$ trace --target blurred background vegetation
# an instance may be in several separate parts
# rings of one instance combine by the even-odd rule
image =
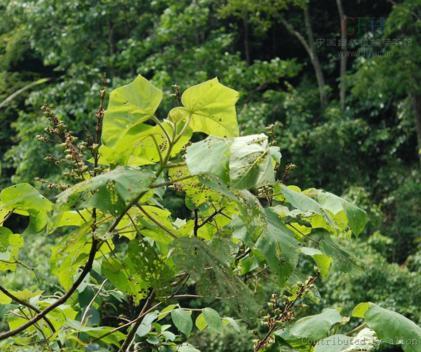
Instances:
[[[238,114],[244,133],[267,131],[282,151],[284,169],[289,163],[288,183],[322,188],[343,195],[365,209],[370,217],[369,227],[358,239],[342,239],[357,258],[362,269],[352,274],[333,276],[322,287],[322,303],[348,310],[361,301],[375,301],[420,323],[421,281],[420,275],[421,187],[419,172],[421,139],[421,6],[420,0],[388,1],[357,0],[353,2],[289,0],[112,0],[0,0],[0,149],[1,165],[0,188],[15,182],[27,182],[44,186],[47,194],[55,194],[42,179],[53,182],[61,179],[60,170],[43,157],[50,152],[45,144],[37,142],[36,137],[47,125],[40,106],[48,104],[82,140],[92,133],[100,88],[105,85],[108,91],[141,73],[171,95],[176,84],[180,89],[216,76],[225,84],[241,91]],[[208,348],[213,351],[246,351],[251,337],[245,334],[228,334]],[[25,255],[32,260],[33,266],[43,265],[39,254],[49,256],[48,244],[42,239],[34,239],[33,246]],[[28,287],[34,279],[30,270],[20,268],[21,275],[3,278],[16,288]],[[198,346],[210,346],[213,336],[201,336]]]

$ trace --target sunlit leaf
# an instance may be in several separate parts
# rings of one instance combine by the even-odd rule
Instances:
[[[323,253],[319,250],[315,248],[303,247],[299,250],[304,254],[312,257],[314,260],[319,269],[322,278],[327,278],[332,262],[332,258],[327,255]]]
[[[192,130],[205,133],[209,135],[222,137],[237,136],[239,132],[238,129],[235,105],[239,97],[238,92],[219,83],[218,78],[213,79],[191,87],[186,90],[182,96],[182,101],[183,107],[174,108],[170,113],[170,117],[175,121],[191,119],[190,126]]]
[[[120,139],[124,138],[131,128],[132,129],[139,127],[145,121],[152,117],[159,105],[162,99],[162,91],[154,86],[142,76],[138,76],[137,78],[127,85],[118,88],[112,91],[110,95],[109,102],[104,118],[102,135],[103,143],[108,147],[112,147],[116,145]]]
[[[24,246],[24,241],[22,237],[18,234],[13,234],[12,231],[5,227],[0,227],[0,271],[12,270],[16,270],[16,265],[18,258],[19,250]]]
[[[26,232],[37,232],[41,230],[46,226],[48,217],[47,214],[52,208],[52,204],[48,199],[43,196],[33,187],[29,184],[25,183],[14,185],[2,190],[0,194],[0,208],[9,211],[24,215],[30,215],[30,223]]]

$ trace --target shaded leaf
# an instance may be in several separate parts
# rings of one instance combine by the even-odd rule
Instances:
[[[109,212],[113,214],[118,214],[124,210],[127,204],[143,192],[147,191],[154,177],[153,172],[127,167],[119,167],[113,170],[77,184],[71,187],[58,195],[57,200],[57,204],[61,207],[68,208],[72,207],[81,208],[97,208],[105,212]]]
[[[191,311],[186,310],[181,308],[171,311],[171,317],[174,324],[180,332],[182,332],[184,335],[189,336],[192,330],[193,326],[193,324],[191,316]]]
[[[275,176],[270,153],[267,136],[261,134],[255,135],[234,138],[230,149],[229,172],[231,186],[238,189],[243,189],[258,188],[262,186],[273,184],[275,181]]]
[[[203,314],[207,324],[210,329],[219,332],[222,330],[222,322],[221,317],[220,317],[218,312],[211,308],[208,307],[203,309]]]
[[[302,318],[295,322],[288,332],[292,336],[296,338],[305,339],[312,341],[317,341],[327,336],[332,326],[340,322],[342,318],[338,311],[334,309],[329,308],[324,310],[319,314],[313,315]]]
[[[421,328],[413,322],[400,314],[390,310],[382,308],[369,302],[369,306],[364,313],[364,309],[368,306],[359,304],[359,309],[356,310],[355,314],[364,315],[364,318],[370,328],[375,331],[377,336],[384,342],[388,344],[401,345],[403,350],[406,352],[419,352],[419,343],[421,340]]]
[[[281,282],[285,282],[294,270],[298,262],[299,253],[298,252],[298,244],[293,234],[280,220],[274,212],[269,209],[265,212],[268,223],[266,228],[256,243],[256,249],[261,252],[272,271],[277,274]]]
[[[315,248],[303,247],[302,246],[301,251],[301,252],[306,255],[311,256],[314,260],[319,269],[322,278],[327,278],[329,274],[329,272],[332,262],[332,258],[329,256],[323,253],[319,250]]]

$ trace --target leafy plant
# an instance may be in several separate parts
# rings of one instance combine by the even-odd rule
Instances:
[[[190,334],[207,329],[217,333],[227,326],[237,330],[239,322],[254,330],[265,300],[270,308],[263,320],[267,327],[252,348],[256,351],[268,349],[278,338],[291,345],[304,338],[308,347],[329,336],[333,326],[343,325],[344,320],[336,310],[328,308],[318,315],[295,320],[294,312],[300,302],[316,292],[315,283],[319,275],[324,280],[334,268],[349,269],[353,258],[336,242],[338,237],[362,232],[367,221],[366,213],[346,200],[324,191],[287,186],[275,178],[282,155],[265,134],[239,136],[235,105],[239,93],[219,83],[216,78],[189,88],[181,95],[181,105],[173,108],[163,120],[156,116],[164,93],[140,75],[129,84],[112,91],[106,112],[104,108],[105,92],[100,92],[100,105],[96,114],[96,131],[90,142],[78,140],[49,108],[43,109],[51,122],[42,141],[58,142],[65,150],[65,158],[71,166],[68,183],[60,185],[64,190],[51,202],[28,184],[18,184],[2,190],[0,194],[0,270],[14,270],[20,265],[19,254],[21,246],[31,246],[31,236],[51,236],[57,238],[50,257],[50,272],[56,278],[62,293],[54,295],[38,290],[12,290],[1,286],[0,303],[7,305],[6,319],[9,329],[0,333],[1,347],[10,350],[18,346],[39,346],[54,350],[78,351],[87,348],[125,351],[147,349],[163,351],[198,351],[189,342]],[[391,342],[399,345],[403,339],[419,338],[419,328],[396,313],[391,313],[368,303],[357,308],[356,318],[364,318],[380,338],[388,338],[396,332],[400,338]],[[170,189],[184,198],[188,216],[176,219],[165,205],[165,195]],[[9,218],[16,215],[29,217],[29,224],[22,233],[15,233],[7,227]],[[299,265],[303,255],[314,260],[315,270],[309,278]],[[277,291],[269,298],[261,288],[269,279],[276,282]],[[211,307],[216,300],[227,306],[227,317]],[[185,298],[200,299],[203,305],[197,308],[182,303]],[[407,329],[387,323],[389,314],[402,322]],[[405,352],[416,351],[404,345]]]

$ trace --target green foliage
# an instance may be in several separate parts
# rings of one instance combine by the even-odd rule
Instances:
[[[376,304],[365,302],[357,305],[354,309],[351,317],[341,317],[338,312],[333,309],[326,309],[322,313],[315,315],[306,317],[299,320],[286,330],[277,331],[276,335],[280,338],[279,345],[289,346],[297,350],[304,351],[314,350],[320,352],[329,352],[352,351],[367,350],[365,351],[377,350],[380,344],[383,346],[400,345],[404,351],[415,351],[418,349],[417,344],[420,337],[421,329],[414,323],[400,314],[380,307]],[[358,333],[353,337],[348,333],[341,333],[344,327],[345,322],[354,317],[363,319],[368,328],[363,325],[354,330]],[[326,337],[334,325],[336,325],[336,333]]]
[[[119,167],[111,171],[89,179],[73,186],[58,195],[57,200],[57,204],[60,210],[67,209],[76,209],[97,208],[102,211],[117,214],[121,213],[132,200],[136,198],[136,195],[140,192],[148,190],[153,180],[153,174],[147,171],[143,172],[136,169],[130,168]],[[132,186],[137,185],[136,189]]]
[[[323,287],[321,287],[322,302],[322,306],[335,304],[349,314],[355,305],[360,302],[369,301],[375,302],[385,308],[397,311],[418,323],[420,322],[421,317],[417,308],[420,297],[419,292],[419,288],[421,284],[417,267],[411,272],[407,267],[398,265],[395,263],[388,263],[385,259],[378,251],[379,235],[376,235],[377,239],[375,243],[370,237],[370,244],[360,241],[344,242],[342,247],[355,255],[357,264],[360,269],[351,271],[349,274],[344,275],[337,272],[333,272],[329,280],[325,281]],[[386,253],[390,252],[391,244],[383,245],[386,249]]]
[[[374,304],[366,303],[360,303],[354,310],[354,315],[360,318],[364,318],[368,326],[375,331],[378,337],[390,344],[401,344],[404,351],[414,352],[418,350],[417,344],[421,337],[421,328],[411,321],[398,313],[382,308]]]
[[[24,245],[23,237],[18,234],[13,234],[12,231],[4,227],[0,227],[0,244],[1,254],[0,271],[15,270],[16,268],[16,262],[20,248]]]
[[[27,231],[32,232],[36,232],[41,230],[47,225],[47,214],[52,208],[51,202],[43,196],[34,188],[30,184],[23,183],[3,189],[0,194],[0,202],[2,218],[3,222],[8,213],[15,213],[25,215],[29,215],[30,219],[30,224],[28,227]]]
[[[344,3],[346,16],[382,19],[387,16],[384,34],[367,27],[365,33],[352,33],[348,39],[347,96],[344,111],[336,100],[339,62],[338,47],[330,44],[339,29],[336,6],[324,2],[224,0],[130,2],[122,0],[112,2],[0,0],[0,185],[3,189],[0,204],[2,285],[42,310],[77,279],[88,258],[93,237],[101,243],[90,273],[65,305],[47,314],[60,331],[47,347],[43,337],[52,334],[43,319],[20,336],[5,340],[0,349],[10,351],[60,349],[53,341],[56,337],[66,345],[62,351],[113,350],[125,340],[129,327],[94,341],[136,315],[152,292],[151,300],[162,305],[143,316],[135,333],[134,350],[252,350],[252,338],[267,333],[267,318],[256,332],[263,303],[273,291],[288,300],[295,284],[315,271],[321,274],[322,301],[318,306],[316,289],[308,293],[306,304],[296,306],[297,317],[318,313],[328,306],[342,307],[341,314],[346,316],[358,302],[373,301],[419,322],[419,183],[414,98],[419,92],[419,3],[415,0],[404,0],[393,6],[366,1],[351,9]],[[321,111],[309,57],[281,23],[284,17],[306,38],[308,29],[302,19],[303,7],[308,9],[330,103]],[[78,168],[55,146],[56,138],[44,138],[44,130],[52,127],[39,111],[47,103],[72,134],[82,162]],[[8,319],[16,325],[36,313],[0,293],[2,330],[8,330]],[[371,329],[353,333],[341,323],[335,324],[325,342],[342,342],[356,349],[360,338],[377,341]],[[101,140],[93,136],[99,91],[120,86],[111,93],[105,116]],[[187,311],[194,323],[188,344],[167,314],[176,308]],[[293,347],[325,351],[327,344],[315,342]],[[236,321],[224,314],[239,316],[241,336],[233,332]],[[344,195],[342,199],[310,187],[320,187]],[[278,338],[267,350],[289,350],[291,346],[277,346]],[[167,299],[175,292],[201,296]],[[19,194],[6,186],[18,182]],[[350,238],[352,231],[369,245]],[[219,311],[222,329],[216,316],[208,310]],[[297,168],[285,164],[285,160],[294,162]],[[221,84],[215,76],[238,92]],[[35,84],[47,77],[48,83]]]
[[[310,341],[316,341],[320,340],[328,335],[331,327],[341,321],[341,315],[334,309],[326,309],[319,314],[310,316],[300,319],[296,322],[293,325],[282,337],[288,341],[296,339],[306,339]]]
[[[172,320],[179,331],[183,333],[184,335],[189,336],[192,330],[193,326],[193,324],[191,316],[191,312],[181,309],[176,309],[171,312],[171,316]]]
[[[297,186],[287,186],[276,180],[275,171],[281,157],[278,149],[269,145],[267,136],[262,134],[238,137],[235,115],[236,92],[212,80],[186,90],[184,104],[174,120],[174,109],[170,111],[170,119],[160,120],[153,115],[162,96],[144,79],[139,77],[133,83],[110,94],[109,111],[104,113],[104,134],[102,139],[112,156],[119,154],[122,147],[133,151],[133,141],[143,137],[144,131],[135,127],[140,124],[159,130],[169,142],[164,149],[150,141],[159,159],[143,154],[147,162],[135,167],[128,167],[132,162],[127,158],[112,162],[102,156],[97,144],[90,146],[94,165],[80,168],[79,158],[74,167],[80,173],[78,182],[58,195],[54,204],[39,194],[31,185],[21,184],[4,189],[0,195],[3,221],[13,212],[30,217],[38,232],[62,235],[51,251],[50,270],[66,293],[58,300],[51,299],[39,291],[14,295],[3,289],[2,303],[7,305],[14,301],[26,306],[20,316],[12,304],[6,312],[10,332],[0,334],[0,339],[10,336],[11,346],[24,338],[33,343],[42,343],[43,337],[57,329],[61,340],[50,339],[50,344],[59,343],[71,348],[95,343],[125,347],[129,344],[156,346],[162,350],[197,350],[185,340],[197,329],[221,334],[224,324],[239,331],[238,322],[210,307],[192,308],[181,305],[177,298],[179,293],[192,291],[205,302],[214,299],[223,300],[226,310],[244,320],[255,319],[265,294],[263,288],[265,283],[258,274],[262,269],[277,284],[279,292],[291,291],[288,308],[279,319],[291,320],[293,303],[304,295],[313,278],[297,285],[304,273],[299,265],[300,253],[311,256],[326,280],[331,270],[331,262],[341,264],[348,256],[334,238],[351,232],[358,235],[366,224],[366,213],[351,203],[330,193],[314,189],[302,191]],[[332,326],[343,321],[335,309],[327,309],[318,315],[303,318],[292,324],[286,335],[276,334],[286,341],[299,338],[318,340],[326,337]],[[184,219],[173,219],[172,213],[161,204],[162,196],[169,187],[174,187],[185,199],[191,210]],[[15,235],[6,227],[2,227],[3,253],[15,262],[29,230]],[[141,311],[127,324],[115,329],[106,314],[105,303],[118,311],[123,303]],[[191,133],[185,135],[188,130],[208,133],[209,138],[191,144],[187,149],[176,148],[182,137],[190,139]],[[210,122],[216,115],[208,107],[218,107],[226,137],[220,138],[221,131]],[[231,99],[221,98],[220,91],[232,93]],[[129,128],[132,138],[127,138],[126,120],[134,126]],[[25,303],[29,296],[31,300],[37,307]],[[74,143],[74,139],[68,136],[65,143]],[[172,324],[165,324],[170,314]],[[36,332],[40,326],[43,332],[40,336]],[[33,310],[39,315],[30,319]],[[254,299],[252,290],[260,292]],[[215,150],[223,152],[218,159]],[[113,142],[109,137],[121,136]],[[211,168],[206,162],[209,153]],[[138,89],[146,91],[136,96]],[[200,186],[200,194],[193,190]]]

